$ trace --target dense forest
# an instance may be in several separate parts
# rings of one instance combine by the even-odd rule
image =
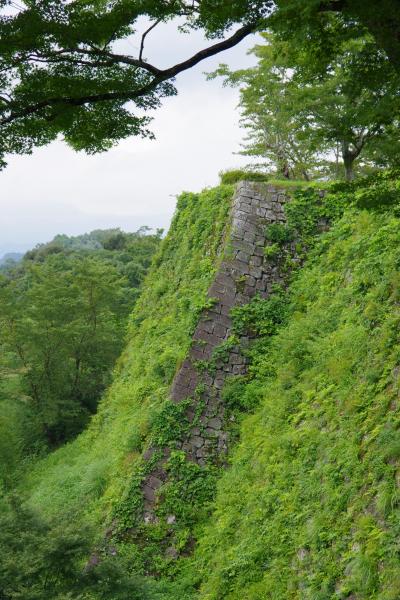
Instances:
[[[176,77],[209,57],[221,54],[221,65],[206,77],[238,89],[243,156],[250,157],[248,168],[221,172],[219,186],[180,194],[168,234],[144,227],[131,234],[118,229],[97,230],[73,238],[62,234],[22,255],[8,255],[0,263],[0,599],[11,600],[399,600],[400,596],[400,411],[399,394],[400,352],[400,14],[398,1],[338,0],[204,0],[167,2],[128,0],[0,0],[0,165],[61,138],[76,151],[103,152],[129,136],[153,137],[148,111],[161,107],[163,98],[177,94]],[[146,60],[146,40],[167,22],[176,36],[201,31],[205,38],[203,49],[165,69]],[[251,68],[238,69],[223,63],[223,52],[255,33]]]
[[[2,421],[0,443],[1,451],[0,468],[2,484],[6,487],[13,479],[14,471],[27,456],[39,455],[71,439],[85,427],[90,416],[95,413],[101,394],[110,382],[112,370],[124,344],[128,316],[137,299],[143,278],[159,245],[162,231],[150,236],[145,227],[135,233],[125,233],[119,230],[99,230],[76,237],[58,235],[49,243],[40,245],[25,254],[20,262],[5,262],[0,282],[1,380],[0,392]]]

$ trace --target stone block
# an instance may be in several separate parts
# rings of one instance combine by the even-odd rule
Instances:
[[[214,321],[215,325],[219,325],[225,327],[226,329],[230,329],[232,325],[232,321],[231,320],[228,316],[224,315],[217,315]]]
[[[256,286],[256,290],[265,291],[267,283],[264,279],[260,279],[262,280],[257,281]]]
[[[214,329],[214,334],[218,337],[222,339],[225,339],[226,335],[227,335],[228,329],[225,327],[219,324],[215,324]]]
[[[193,436],[189,439],[189,443],[196,448],[201,448],[204,444],[204,440],[202,437],[198,436]]]
[[[205,416],[210,417],[214,416],[216,415],[218,411],[219,403],[218,401],[213,401],[208,404],[205,411]]]
[[[182,446],[182,450],[186,453],[191,453],[192,451],[192,445],[188,442],[184,442]]]
[[[174,524],[176,521],[176,516],[174,515],[168,515],[166,520],[168,525]]]
[[[250,274],[251,276],[256,279],[260,279],[262,277],[263,273],[262,269],[258,267],[256,267],[250,266],[250,270],[249,268]],[[255,257],[253,258],[257,258],[259,257]]]
[[[200,321],[199,326],[202,330],[209,332],[207,333],[212,333],[213,329],[214,323],[212,319],[208,318],[206,319],[204,318]]]
[[[244,217],[242,218],[235,216],[232,221],[232,230],[235,232],[237,232],[241,230],[246,224],[245,218]]]
[[[255,233],[251,232],[245,232],[244,235],[244,240],[250,242],[254,242],[255,240]]]
[[[150,475],[147,480],[147,485],[154,490],[156,490],[160,488],[163,482],[158,478],[153,475]]]
[[[256,292],[256,288],[255,287],[251,287],[247,285],[246,285],[244,289],[244,295],[250,297],[248,298],[252,298],[255,294]]]
[[[258,256],[261,258],[265,257],[264,256],[264,246],[265,244],[263,243],[256,247],[254,251],[254,256]]]
[[[235,299],[228,304],[224,303],[225,304],[221,305],[221,314],[224,316],[229,316],[231,308],[235,303]]]
[[[170,559],[175,560],[179,557],[179,554],[177,550],[172,546],[165,550],[165,557]]]
[[[241,250],[237,252],[236,256],[237,260],[241,261],[246,263],[246,266],[249,262],[250,256],[250,254],[244,252],[244,251]]]
[[[239,354],[235,353],[231,353],[230,356],[229,360],[232,365],[239,364],[243,364],[244,361],[242,356]]]
[[[203,356],[206,361],[210,359],[211,355],[212,355],[213,347],[211,344],[207,343],[206,343],[203,349]]]
[[[208,423],[208,427],[213,429],[216,430],[220,430],[222,427],[222,420],[217,417],[213,417],[215,418],[211,418]]]
[[[259,222],[251,222],[247,221],[244,228],[245,229],[245,233],[257,233],[259,224],[257,223]]]
[[[242,375],[246,374],[246,369],[245,365],[233,365],[232,368],[232,374],[235,375]]]
[[[205,434],[210,437],[213,438],[219,437],[218,436],[218,431],[212,428],[206,428],[205,430]]]
[[[234,271],[236,271],[236,274],[239,276],[246,274],[248,274],[249,270],[249,266],[248,262],[242,261],[237,258],[236,258],[230,262],[231,266]]]
[[[224,378],[216,378],[214,381],[214,386],[218,389],[222,389],[222,388],[224,384]]]
[[[155,493],[154,489],[153,489],[147,485],[144,485],[143,490],[143,495],[146,500],[152,503],[154,503],[155,499]]]
[[[235,213],[235,217],[236,219],[240,219],[246,221],[249,215],[248,212],[246,212],[240,209],[237,209]]]
[[[247,213],[252,213],[253,209],[250,203],[245,201],[243,198],[239,203],[238,207],[238,211],[241,211]]]
[[[211,308],[207,310],[207,315],[211,317],[212,319],[213,315],[217,315],[220,314],[221,310],[221,303],[219,302],[215,302]],[[211,297],[213,296],[208,296]]]
[[[254,249],[254,243],[243,239],[241,240],[236,240],[232,243],[232,247],[234,251],[238,250],[242,250],[244,253],[249,254],[251,255]],[[248,232],[251,233],[253,232]]]
[[[213,335],[203,330],[197,330],[194,334],[193,338],[196,340],[200,340],[203,342],[210,343],[210,340],[212,336]]]
[[[191,348],[190,353],[190,357],[194,359],[195,360],[204,360],[204,348],[201,348],[201,350],[198,346],[197,348]]]
[[[170,394],[172,402],[175,404],[177,404],[188,398],[190,396],[190,392],[187,387],[178,386],[174,386]]]
[[[203,458],[207,457],[207,450],[203,447],[196,451],[196,458],[200,459]]]
[[[201,376],[201,382],[205,384],[207,386],[211,386],[213,381],[213,377],[208,373],[207,372],[203,372]]]
[[[235,292],[236,290],[236,286],[233,277],[229,276],[230,277],[221,275],[221,279],[223,277],[227,280],[226,283],[222,284],[219,280],[215,283],[222,288],[223,288],[223,293],[221,297],[223,300],[227,294],[231,294]]]
[[[219,299],[223,297],[225,291],[223,287],[215,282],[213,283],[212,283],[208,291],[208,296],[212,298],[217,298]]]

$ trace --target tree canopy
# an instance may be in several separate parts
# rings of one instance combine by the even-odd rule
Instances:
[[[176,94],[174,80],[176,76],[207,58],[234,46],[254,31],[265,26],[267,20],[284,35],[289,35],[313,44],[320,59],[334,50],[336,35],[354,35],[357,29],[368,29],[387,54],[395,67],[400,69],[400,20],[397,0],[386,0],[379,5],[380,19],[375,19],[375,6],[368,2],[339,0],[326,1],[316,0],[234,0],[88,0],[84,1],[54,0],[0,0],[0,158],[9,153],[30,153],[35,146],[45,145],[61,135],[73,148],[91,153],[105,150],[118,141],[129,136],[152,136],[146,111],[159,107],[163,98]],[[211,41],[205,48],[167,68],[146,61],[146,39],[163,23],[176,19],[177,32],[201,29]],[[332,11],[341,14],[345,26],[332,32],[324,19],[325,14]],[[134,35],[139,50],[134,54],[123,50],[123,41]]]
[[[148,228],[141,228],[137,233],[125,233],[118,229],[100,230],[74,237],[58,234],[51,243],[39,245],[26,254],[20,263],[6,266],[0,279],[0,482],[12,473],[12,464],[25,453],[35,451],[35,446],[51,447],[66,441],[82,430],[91,414],[95,413],[100,396],[110,381],[112,369],[123,347],[127,318],[138,296],[141,284],[154,255],[159,246],[161,230],[154,235],[144,235]]]
[[[258,19],[268,10],[269,2],[235,3],[229,8],[226,2],[158,2],[125,0],[74,2],[55,0],[30,1],[20,5],[8,0],[2,0],[0,7],[20,6],[15,15],[5,14],[0,18],[0,151],[3,156],[6,152],[29,153],[34,146],[47,144],[61,134],[73,148],[91,153],[107,149],[118,140],[132,135],[151,136],[148,117],[144,112],[159,107],[162,98],[177,93],[172,81],[177,75],[209,57],[235,45],[254,30]],[[233,22],[242,21],[240,27],[225,40],[212,40],[207,48],[164,70],[146,60],[146,38],[157,26],[178,17],[180,31],[203,28],[209,38],[221,36]],[[137,34],[140,47],[136,55],[121,52],[118,47],[127,37]],[[147,19],[144,30],[139,32],[139,17]]]
[[[383,52],[377,49],[370,35],[366,34],[355,39],[341,39],[322,73],[314,62],[314,48],[308,49],[307,44],[295,45],[272,33],[264,33],[265,45],[257,44],[252,51],[259,61],[255,67],[231,72],[225,64],[210,76],[223,75],[226,83],[241,86],[241,122],[247,132],[243,154],[262,158],[284,177],[303,177],[307,180],[314,169],[325,174],[334,168],[336,177],[340,177],[338,165],[341,160],[347,180],[353,178],[356,161],[361,159],[364,166],[379,163],[388,166],[398,162],[400,102],[400,79]],[[335,168],[331,163],[334,154],[338,159]]]

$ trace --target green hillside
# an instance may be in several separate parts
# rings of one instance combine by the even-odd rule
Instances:
[[[24,481],[23,487],[29,498],[28,504],[51,518],[66,511],[102,525],[109,520],[112,507],[128,492],[132,475],[140,463],[140,456],[150,429],[167,400],[168,389],[177,368],[184,358],[190,343],[190,337],[205,300],[205,294],[214,273],[221,250],[227,215],[233,191],[231,185],[198,194],[184,194],[179,198],[178,208],[170,231],[155,259],[152,270],[147,279],[143,293],[136,306],[130,322],[127,347],[117,366],[114,383],[105,396],[88,430],[75,441],[55,452],[35,466]]]
[[[254,381],[242,390],[243,395],[261,394],[262,400],[258,411],[243,423],[240,443],[232,458],[232,464],[220,483],[213,515],[203,534],[197,556],[202,575],[200,598],[209,600],[303,599],[323,600],[340,598],[394,600],[400,597],[399,527],[400,515],[399,358],[400,230],[398,182],[375,184],[347,195],[349,202],[357,198],[359,206],[395,202],[388,210],[349,208],[331,231],[323,235],[291,287],[288,321],[268,347],[254,353]]]
[[[140,482],[144,472],[143,453],[152,441],[169,439],[185,424],[183,411],[172,410],[167,400],[170,383],[188,350],[192,333],[205,302],[206,292],[223,252],[233,186],[225,185],[197,194],[182,194],[173,224],[157,255],[131,319],[127,347],[115,371],[113,381],[88,429],[73,441],[28,466],[18,486],[25,507],[46,524],[43,540],[50,540],[66,521],[74,536],[73,564],[86,577],[85,565],[92,551],[106,570],[97,582],[76,591],[66,573],[38,578],[29,558],[16,583],[11,585],[10,598],[45,598],[51,586],[53,598],[170,600],[349,599],[395,600],[400,597],[398,543],[400,507],[399,474],[399,387],[400,209],[397,174],[389,173],[352,184],[332,186],[323,200],[313,189],[292,192],[293,199],[287,210],[288,224],[275,233],[267,254],[292,272],[289,289],[278,289],[269,301],[256,300],[233,313],[236,329],[249,328],[257,337],[248,351],[250,366],[248,375],[231,378],[222,392],[233,419],[236,445],[231,451],[228,467],[184,467],[178,451],[170,460],[171,481],[165,501],[179,516],[178,523],[143,525],[138,521]],[[3,520],[2,549],[11,545]],[[294,245],[303,263],[294,263],[289,248]],[[131,583],[124,589],[120,568]],[[86,538],[77,544],[77,531]],[[35,592],[27,591],[33,581]]]

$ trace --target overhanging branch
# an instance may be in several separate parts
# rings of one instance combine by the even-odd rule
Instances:
[[[117,62],[123,62],[143,69],[154,76],[153,80],[139,88],[125,91],[113,91],[96,94],[84,95],[75,97],[67,96],[50,97],[24,108],[14,110],[0,120],[0,125],[4,126],[22,118],[30,116],[50,107],[66,105],[76,107],[106,101],[120,100],[127,101],[134,100],[152,92],[162,83],[195,66],[206,59],[235,46],[257,29],[257,23],[245,25],[228,38],[198,52],[188,59],[169,68],[162,70],[144,61],[103,51],[79,49],[79,53],[92,54],[100,54]]]

